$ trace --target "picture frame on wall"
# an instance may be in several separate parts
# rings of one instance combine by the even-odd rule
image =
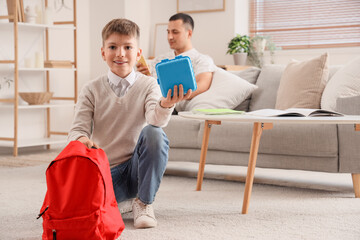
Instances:
[[[153,57],[155,57],[165,53],[171,50],[168,43],[167,38],[167,31],[168,23],[159,23],[155,25],[154,45],[153,52]]]
[[[177,0],[177,12],[188,13],[195,13],[208,12],[225,11],[225,0]]]

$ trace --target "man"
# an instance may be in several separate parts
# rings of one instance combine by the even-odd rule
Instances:
[[[168,42],[172,51],[165,54],[157,57],[153,60],[149,61],[149,65],[150,71],[140,63],[137,64],[138,71],[139,71],[146,75],[151,75],[156,78],[157,78],[155,69],[155,65],[164,59],[172,59],[179,55],[186,56],[190,57],[192,64],[197,84],[197,90],[193,92],[190,96],[188,100],[208,90],[210,87],[212,80],[212,75],[215,70],[215,66],[213,60],[209,56],[201,54],[194,48],[193,48],[191,40],[193,32],[194,27],[194,23],[193,19],[188,15],[183,13],[179,13],[170,17],[168,25],[167,33]]]

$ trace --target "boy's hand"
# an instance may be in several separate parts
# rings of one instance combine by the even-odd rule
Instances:
[[[151,75],[148,67],[145,66],[141,63],[139,62],[136,64],[137,70],[138,71],[145,75],[149,76]]]
[[[100,148],[96,143],[92,141],[88,138],[84,136],[81,137],[76,140],[79,141],[85,145],[86,147],[90,148],[94,147],[96,148]]]
[[[165,108],[169,108],[173,107],[176,103],[190,98],[192,91],[193,90],[189,89],[185,96],[183,86],[184,85],[180,84],[179,87],[176,84],[174,87],[174,93],[172,98],[171,95],[172,90],[170,88],[169,90],[166,98],[162,98],[160,102],[161,107]],[[178,89],[178,87],[179,88],[179,92]]]

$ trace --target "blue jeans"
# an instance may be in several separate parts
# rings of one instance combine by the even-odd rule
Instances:
[[[165,133],[161,128],[149,125],[142,129],[138,141],[131,159],[119,165],[112,168],[111,172],[115,196],[118,203],[131,198],[138,197],[144,204],[151,204],[154,200],[167,165],[168,158],[169,142]]]

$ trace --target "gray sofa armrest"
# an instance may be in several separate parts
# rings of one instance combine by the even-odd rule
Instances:
[[[344,114],[351,115],[360,115],[360,96],[353,96],[355,97],[338,98],[336,104],[336,111],[340,112]]]
[[[359,145],[360,143],[360,132],[354,130],[354,126],[350,124],[351,125],[344,125],[340,124],[338,127],[339,154],[339,172],[350,173],[360,173],[360,159],[359,161],[360,151]],[[360,96],[353,96],[355,97],[337,98],[336,111],[349,115],[360,115]]]

